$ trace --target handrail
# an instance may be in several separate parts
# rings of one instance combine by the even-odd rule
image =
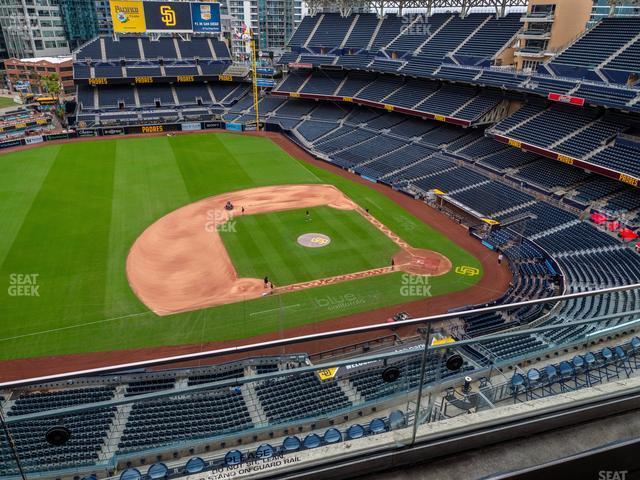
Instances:
[[[109,373],[131,369],[165,365],[175,363],[219,357],[225,355],[250,352],[266,348],[277,347],[353,334],[389,329],[389,324],[385,322],[376,324],[305,335],[230,347],[127,363],[31,378],[14,381],[0,383],[0,388],[11,388],[68,379],[77,377]],[[430,316],[421,317],[395,322],[393,327],[398,327],[428,323],[456,318],[467,315],[500,311],[535,305],[586,297],[601,294],[612,293],[636,289],[640,289],[640,283],[630,285],[613,287],[592,291],[571,293],[563,296],[555,296],[542,299],[527,300],[504,305],[491,306]],[[474,338],[476,342],[482,337],[485,341],[513,336],[513,332]],[[429,348],[435,350],[469,344],[471,341],[463,341]],[[564,325],[576,325],[591,322],[587,320]],[[528,330],[521,330],[518,334],[528,333]],[[542,330],[550,327],[537,327]]]

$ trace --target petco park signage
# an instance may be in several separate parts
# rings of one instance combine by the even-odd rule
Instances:
[[[134,33],[157,32],[182,33],[202,32],[211,33],[220,32],[220,4],[215,2],[174,2],[118,0],[111,0],[110,7],[114,31],[118,33]]]

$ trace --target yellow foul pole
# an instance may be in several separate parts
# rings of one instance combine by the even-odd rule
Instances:
[[[254,108],[255,113],[256,127],[256,131],[260,131],[260,125],[258,105],[258,99],[257,70],[257,59],[255,41],[252,36],[251,40],[251,50],[252,72],[252,84]]]

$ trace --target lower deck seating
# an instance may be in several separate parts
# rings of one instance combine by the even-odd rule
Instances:
[[[214,391],[188,397],[140,402],[134,403],[125,429],[118,447],[122,453],[156,447],[188,439],[205,438],[243,430],[252,427],[251,418],[241,393],[232,391]]]
[[[297,377],[286,377],[278,379],[269,380],[260,385],[256,386],[256,392],[269,419],[273,423],[278,423],[296,419],[316,417],[321,416],[324,412],[335,411],[349,407],[351,403],[337,383],[333,381],[321,382],[315,374],[304,374]]]
[[[54,416],[37,420],[20,422],[11,426],[11,434],[17,446],[23,468],[28,472],[69,468],[93,464],[98,461],[99,454],[105,443],[107,432],[113,420],[116,407],[107,407],[92,410],[89,412],[72,414],[64,416],[64,425],[75,433],[64,446],[54,448],[45,441],[45,434],[48,429],[59,424],[60,420]],[[53,392],[47,392],[24,394],[15,400],[13,407],[6,413],[9,417],[103,401],[114,398],[114,387],[95,387],[60,390]],[[12,457],[4,431],[0,435],[0,471],[4,475],[18,475],[18,470]]]

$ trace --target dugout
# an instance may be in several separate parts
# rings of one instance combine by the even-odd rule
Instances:
[[[433,200],[439,210],[445,210],[454,217],[461,223],[467,226],[472,230],[482,230],[486,235],[490,232],[492,228],[500,224],[498,221],[487,218],[482,214],[478,212],[450,197],[440,190],[433,190],[432,192],[435,197]]]

